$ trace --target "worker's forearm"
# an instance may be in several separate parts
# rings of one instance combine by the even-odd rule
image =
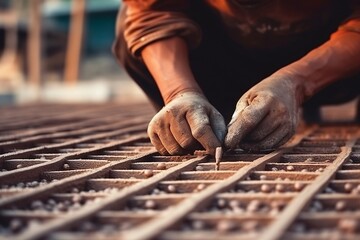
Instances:
[[[188,57],[188,48],[185,41],[181,38],[175,37],[173,38],[165,39],[151,44],[145,47],[142,51],[142,57],[147,67],[154,78],[161,92],[165,104],[171,101],[175,95],[182,92],[189,91],[203,93],[195,80],[190,68]]]
[[[327,42],[318,48],[312,51],[301,59],[279,70],[277,73],[290,75],[301,82],[301,89],[303,92],[304,100],[309,98],[326,86],[334,82],[356,74],[360,72],[360,34],[351,32],[338,32]]]

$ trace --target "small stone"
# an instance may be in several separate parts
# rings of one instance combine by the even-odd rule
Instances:
[[[324,168],[319,168],[315,171],[318,172],[323,172],[324,170]]]
[[[66,163],[63,165],[63,169],[66,170],[70,169],[70,165]]]
[[[204,169],[204,167],[197,165],[199,166],[196,166],[195,170],[198,171],[203,171]]]
[[[326,193],[334,193],[334,190],[332,188],[328,187],[326,187],[324,191]]]
[[[245,213],[245,209],[239,206],[240,207],[236,207],[232,209],[231,209],[233,213],[237,214],[241,214]]]
[[[117,188],[113,188],[115,187],[109,189],[109,191],[110,195],[111,193],[115,193],[119,191],[119,189]],[[95,190],[91,190],[89,192],[93,191]]]
[[[86,232],[90,232],[94,230],[95,230],[95,225],[93,223],[89,222],[85,222],[81,225],[81,229]]]
[[[274,167],[272,167],[271,170],[274,171],[278,171],[278,168]]]
[[[216,203],[216,206],[219,208],[225,208],[227,204],[227,201],[224,199],[218,199]]]
[[[66,200],[62,203],[66,206],[64,207],[70,207],[72,204],[69,200]]]
[[[79,194],[77,194],[72,197],[72,201],[75,203],[80,203],[82,199],[82,196]]]
[[[236,191],[234,192],[240,193],[244,193],[247,191],[245,190],[240,187],[236,188]]]
[[[262,184],[261,187],[261,191],[264,193],[269,193],[271,191],[271,187],[267,184]]]
[[[43,210],[44,208],[45,210],[50,212],[53,211],[54,206],[52,206],[48,204],[44,204]]]
[[[304,168],[304,169],[301,170],[301,172],[308,172],[308,170]]]
[[[55,206],[56,205],[56,201],[53,199],[48,199],[47,203],[51,206]]]
[[[22,227],[22,223],[21,220],[17,219],[14,219],[10,221],[9,228],[10,228],[12,232],[18,232],[20,231]]]
[[[146,200],[144,204],[144,207],[147,209],[155,209],[156,208],[156,204],[155,201],[151,200]]]
[[[296,233],[304,233],[306,230],[306,226],[304,224],[300,223],[295,223],[297,224],[294,224],[291,228],[292,231]]]
[[[117,227],[113,224],[106,224],[105,226],[104,224],[101,230],[105,235],[110,235],[116,233],[117,229]]]
[[[247,211],[252,213],[258,211],[261,204],[259,200],[254,200],[250,201],[246,209]]]
[[[295,182],[294,184],[294,188],[296,191],[300,191],[304,188],[304,184],[300,182]]]
[[[217,225],[216,228],[218,232],[224,233],[229,232],[235,229],[236,227],[236,226],[233,221],[227,220],[220,220]]]
[[[175,193],[176,191],[176,187],[173,185],[168,185],[167,187],[167,191],[170,193]]]
[[[347,192],[351,192],[353,190],[354,186],[350,183],[346,183],[344,186],[344,190]]]
[[[147,178],[149,178],[153,176],[154,175],[152,170],[151,169],[147,169],[145,170],[144,171],[144,176]]]
[[[343,201],[339,200],[341,201],[336,202],[335,206],[335,210],[338,211],[342,211],[346,209],[346,203],[347,202]]]
[[[36,200],[31,203],[31,208],[35,210],[38,210],[42,208],[43,206],[43,205],[42,201],[38,200]]]
[[[284,185],[280,184],[276,184],[275,189],[277,192],[283,192],[285,189]]]
[[[276,209],[280,211],[281,210],[286,206],[286,202],[279,200],[275,200],[271,202],[270,205],[272,209]]]
[[[313,207],[316,212],[323,210],[323,206],[321,202],[317,201],[314,201],[313,203]]]
[[[39,182],[37,181],[32,181],[31,183],[31,187],[35,187],[39,186]]]
[[[351,194],[357,195],[360,194],[360,189],[358,188],[354,188],[351,192]]]
[[[156,167],[158,170],[166,170],[166,164],[162,162],[160,163],[158,163]]]
[[[295,170],[294,166],[290,165],[289,164],[286,168],[287,171],[294,171]]]
[[[310,157],[308,158],[303,162],[312,162],[314,160],[312,159],[314,158]]]
[[[265,175],[260,175],[259,178],[261,180],[266,180],[267,178],[267,176]]]
[[[41,223],[40,221],[36,220],[32,219],[34,220],[30,220],[28,223],[28,228],[30,228],[35,229],[39,227]]]
[[[72,204],[70,208],[73,210],[77,210],[81,208],[81,204],[78,202],[74,202],[76,203]]]
[[[21,182],[16,185],[18,188],[24,188],[25,187],[25,183]]]
[[[338,223],[338,229],[341,231],[345,233],[351,233],[351,234],[356,232],[358,228],[359,227],[356,219],[340,219]]]
[[[258,222],[251,220],[243,222],[241,226],[244,231],[249,232],[254,232],[258,226]]]
[[[229,206],[231,209],[235,209],[240,207],[240,204],[238,200],[232,200],[229,202]]]
[[[159,195],[160,194],[160,190],[158,188],[154,188],[156,189],[153,189],[151,194],[155,195]]]
[[[279,209],[275,208],[272,208],[269,213],[271,216],[277,216],[275,215],[279,214],[280,210],[279,212]]]
[[[23,167],[23,165],[21,164],[19,164],[15,166],[17,167],[15,168],[19,169]]]
[[[128,222],[122,222],[120,226],[119,225],[119,230],[122,230],[120,231],[131,229],[133,227],[134,223]]]
[[[64,203],[61,202],[57,204],[57,209],[62,212],[66,211],[67,209],[67,208]]]
[[[201,230],[205,228],[205,224],[204,222],[199,220],[194,220],[196,221],[192,221],[191,225],[192,229],[197,230]]]
[[[205,189],[206,187],[206,185],[202,183],[200,185],[199,183],[196,189],[199,191],[201,191]]]

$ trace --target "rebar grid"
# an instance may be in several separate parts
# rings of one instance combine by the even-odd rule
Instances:
[[[219,171],[214,171],[215,159],[210,156],[195,155],[179,156],[159,156],[146,136],[146,124],[154,113],[147,105],[107,105],[31,106],[13,109],[3,109],[0,128],[0,236],[15,239],[330,239],[360,239],[360,126],[313,126],[304,128],[283,148],[270,152],[246,153],[239,148],[225,153]]]

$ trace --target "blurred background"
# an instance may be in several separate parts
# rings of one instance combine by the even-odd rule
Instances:
[[[139,88],[133,83],[117,63],[112,54],[111,49],[115,34],[116,17],[121,4],[121,0],[0,0],[0,106],[10,106],[19,104],[39,102],[54,103],[70,103],[94,102],[98,103],[110,101],[145,101],[146,98]]]

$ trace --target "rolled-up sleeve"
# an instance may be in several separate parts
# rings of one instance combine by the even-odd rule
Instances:
[[[165,0],[123,0],[124,6],[125,7],[123,15],[125,19],[123,24],[118,25],[118,28],[124,27],[117,31],[123,33],[128,48],[133,55],[139,56],[142,49],[153,42],[166,38],[177,36],[184,38],[190,47],[193,48],[199,44],[201,39],[201,32],[197,24],[187,17],[186,12],[189,6],[187,1]]]

